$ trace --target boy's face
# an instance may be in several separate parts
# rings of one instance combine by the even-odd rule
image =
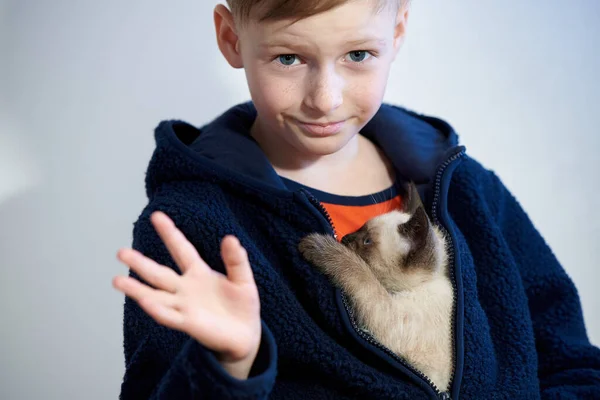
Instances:
[[[332,154],[343,148],[366,124],[381,106],[391,64],[402,42],[408,11],[389,6],[376,13],[374,0],[348,1],[338,8],[291,23],[289,20],[261,22],[250,21],[239,29],[233,28],[229,36],[232,41],[228,52],[219,42],[221,49],[231,64],[245,69],[251,97],[259,113],[253,129],[253,135],[263,141],[267,140],[278,148],[309,157]]]

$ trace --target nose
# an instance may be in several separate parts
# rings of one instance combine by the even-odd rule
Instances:
[[[309,88],[308,93],[305,97],[304,102],[305,106],[320,116],[323,115],[329,115],[335,110],[341,106],[343,102],[343,87],[344,85],[342,77],[332,67],[317,70],[308,82]]]
[[[355,233],[351,233],[346,235],[342,238],[341,243],[346,246],[347,246],[354,240],[356,235]]]

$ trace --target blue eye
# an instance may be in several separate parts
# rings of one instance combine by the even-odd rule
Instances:
[[[369,237],[365,237],[363,241],[363,245],[370,245],[371,243],[371,239]]]
[[[297,56],[293,54],[288,54],[284,55],[280,55],[278,58],[279,62],[283,65],[285,66],[289,66],[294,65],[295,61],[297,60]]]
[[[366,51],[353,51],[347,54],[352,62],[354,62],[359,63],[364,61],[371,55]]]

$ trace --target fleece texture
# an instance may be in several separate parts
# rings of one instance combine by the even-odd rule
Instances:
[[[164,121],[155,130],[156,148],[149,165],[146,178],[148,203],[134,225],[133,247],[158,262],[180,272],[149,221],[150,213],[159,210],[168,214],[214,270],[225,271],[219,253],[219,240],[228,233],[237,236],[248,253],[260,294],[263,331],[261,346],[249,379],[241,381],[229,376],[220,366],[214,354],[188,335],[158,325],[131,299],[124,300],[124,351],[126,366],[120,399],[437,399],[600,399],[600,351],[588,341],[576,288],[514,197],[508,192],[497,176],[466,154],[453,129],[444,121],[385,104],[361,133],[379,145],[393,163],[398,176],[416,182],[431,219],[445,230],[451,240],[450,259],[455,295],[454,331],[454,376],[451,390],[444,394],[353,326],[351,312],[345,304],[344,295],[300,256],[297,246],[300,239],[311,232],[333,233],[317,201],[305,190],[290,191],[277,175],[248,131],[257,113],[250,102],[232,108],[201,129],[181,121]]]

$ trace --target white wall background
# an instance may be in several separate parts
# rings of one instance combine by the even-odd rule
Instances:
[[[127,270],[114,259],[117,248],[130,245],[132,224],[145,204],[143,175],[153,148],[153,129],[162,118],[183,118],[199,126],[233,104],[248,99],[243,72],[230,69],[215,46],[211,11],[216,1],[131,1],[0,0],[0,311],[0,399],[116,399],[124,369],[121,330],[123,297],[111,288],[111,277]],[[600,3],[595,0],[523,0],[510,2],[494,0],[414,0],[407,43],[393,70],[386,100],[447,119],[458,130],[469,153],[495,169],[520,200],[579,288],[591,340],[600,345],[598,241],[600,221],[598,214],[600,133],[596,126],[600,108]]]

